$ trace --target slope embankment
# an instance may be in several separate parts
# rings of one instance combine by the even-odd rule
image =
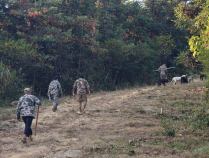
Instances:
[[[185,157],[189,157],[195,154],[194,148],[201,148],[204,144],[200,145],[199,141],[203,142],[208,140],[208,137],[197,136],[198,131],[194,132],[193,128],[182,122],[178,123],[180,128],[174,137],[165,136],[161,133],[164,129],[161,122],[161,116],[166,116],[167,119],[174,118],[178,121],[189,117],[181,111],[195,108],[192,103],[201,102],[204,98],[205,82],[197,79],[193,83],[181,85],[178,83],[175,87],[172,83],[168,83],[166,87],[149,86],[118,91],[110,92],[100,92],[89,97],[85,114],[81,115],[76,114],[78,107],[78,103],[73,99],[64,98],[60,100],[60,104],[56,112],[52,112],[51,107],[51,103],[45,101],[40,110],[38,122],[37,134],[32,142],[27,141],[24,145],[21,141],[24,126],[24,122],[13,121],[14,114],[6,120],[0,122],[0,157],[3,158],[63,158],[68,157],[101,158],[110,158],[114,157],[123,158],[131,156],[134,157],[170,157],[174,158]],[[34,133],[36,119],[34,119],[32,127]],[[207,133],[207,130],[202,130],[203,134]],[[192,148],[186,148],[189,144]],[[195,144],[192,144],[192,139]],[[202,154],[198,152],[196,154]]]

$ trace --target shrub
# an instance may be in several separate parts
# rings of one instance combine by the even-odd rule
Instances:
[[[172,121],[163,117],[161,117],[161,125],[163,128],[165,130],[161,133],[165,136],[170,136],[175,137],[176,134],[179,130],[180,129],[178,125],[177,127],[177,124],[173,124],[170,122]]]
[[[209,114],[207,113],[208,109],[209,108],[203,107],[201,108],[196,108],[193,113],[193,115],[191,121],[187,122],[191,125],[196,129],[204,130],[208,128],[209,126]]]
[[[0,98],[0,102],[1,106],[7,105],[12,101],[17,100],[23,92],[23,80],[24,79],[17,77],[16,72],[17,71],[13,70],[9,67],[5,65],[1,62],[0,65]]]

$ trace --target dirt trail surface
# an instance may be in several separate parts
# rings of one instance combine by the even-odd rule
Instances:
[[[185,157],[189,157],[193,154],[189,151],[184,151],[176,149],[172,149],[164,146],[171,142],[181,140],[184,133],[180,130],[176,137],[169,138],[161,134],[162,128],[160,124],[160,118],[159,114],[162,112],[178,117],[182,117],[179,115],[175,115],[175,110],[167,106],[178,101],[197,101],[202,99],[204,86],[204,82],[196,79],[194,83],[174,86],[172,83],[168,83],[166,87],[161,87],[151,86],[111,92],[102,92],[91,96],[88,100],[87,106],[85,114],[81,115],[75,114],[78,110],[78,103],[73,99],[63,98],[56,112],[52,112],[51,106],[43,105],[40,109],[38,124],[37,135],[33,136],[34,140],[23,144],[21,140],[24,128],[24,123],[15,121],[10,119],[1,122],[0,127],[0,158],[60,158],[72,158],[76,157],[93,158],[109,158],[116,157],[121,158],[130,157],[170,157],[174,158]],[[32,126],[33,134],[34,132],[36,119],[34,119]]]

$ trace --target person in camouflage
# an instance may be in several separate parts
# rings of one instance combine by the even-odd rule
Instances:
[[[25,128],[23,137],[22,142],[25,143],[26,143],[26,138],[28,137],[31,142],[32,140],[32,131],[31,127],[32,121],[35,116],[35,104],[39,105],[40,106],[42,105],[41,101],[36,97],[33,95],[31,95],[31,91],[30,88],[26,88],[25,87],[24,92],[25,95],[20,98],[17,105],[17,120],[21,121],[20,120],[20,115],[21,115],[23,120],[25,124]]]
[[[80,75],[79,79],[76,80],[73,86],[73,96],[75,96],[74,92],[77,87],[77,89],[78,101],[80,105],[79,111],[80,110],[79,112],[78,110],[78,114],[81,114],[81,112],[85,113],[84,109],[86,108],[87,100],[87,90],[90,96],[90,88],[88,82],[85,80],[83,75]],[[82,102],[84,103],[83,108],[82,107]]]
[[[160,78],[158,80],[158,86],[162,85],[160,84],[162,83],[165,87],[165,82],[169,81],[167,79],[167,68],[165,62],[163,65],[159,67],[158,71],[160,72]]]
[[[54,102],[52,110],[54,113],[57,109],[58,103],[58,97],[60,92],[62,96],[63,94],[62,89],[60,84],[58,80],[58,76],[55,76],[53,81],[50,83],[48,91],[48,96],[49,98],[51,94],[52,96],[52,97],[54,100]]]

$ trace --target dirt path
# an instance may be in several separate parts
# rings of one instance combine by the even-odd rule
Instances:
[[[57,112],[53,113],[50,106],[43,105],[40,109],[38,124],[37,136],[34,136],[33,142],[28,141],[25,145],[21,141],[24,126],[24,122],[11,122],[11,120],[1,121],[0,142],[0,158],[43,158],[59,158],[72,157],[107,158],[116,157],[120,158],[132,156],[133,157],[179,157],[186,157],[190,155],[190,153],[186,154],[179,150],[172,150],[161,145],[172,140],[158,133],[163,130],[160,124],[160,118],[157,114],[161,113],[161,107],[163,111],[168,113],[170,109],[166,108],[169,103],[180,101],[191,100],[191,96],[197,96],[196,100],[202,100],[202,90],[204,86],[204,82],[197,80],[194,83],[186,85],[174,85],[170,83],[165,87],[161,87],[151,86],[120,91],[110,92],[103,92],[91,96],[88,100],[86,114],[82,115],[77,115],[78,105],[73,99],[69,100],[65,97],[65,101],[58,106]],[[36,120],[34,119],[32,127],[34,133],[35,124]],[[159,145],[154,145],[154,142],[158,144],[158,141],[162,143]]]

